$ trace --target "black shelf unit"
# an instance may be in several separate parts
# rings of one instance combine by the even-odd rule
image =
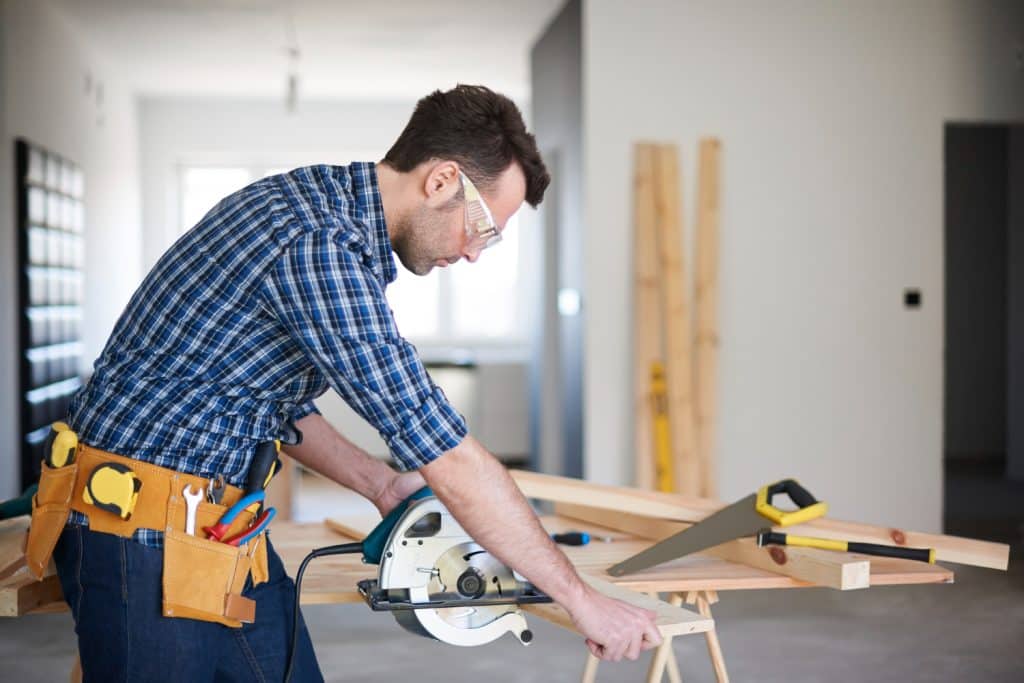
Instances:
[[[80,165],[22,138],[16,144],[18,262],[19,376],[21,483],[23,488],[38,480],[44,440],[51,422],[65,418],[71,398],[81,385],[83,313],[84,179]]]

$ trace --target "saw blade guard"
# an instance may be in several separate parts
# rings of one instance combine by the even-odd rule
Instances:
[[[379,587],[414,603],[427,603],[435,600],[464,601],[464,606],[398,611],[394,615],[399,624],[411,632],[458,646],[476,646],[491,642],[510,632],[524,645],[532,641],[532,634],[515,600],[524,586],[513,571],[472,540],[437,498],[428,497],[413,502],[392,530],[382,554],[379,575]],[[481,599],[507,599],[509,604],[478,605],[474,602]]]

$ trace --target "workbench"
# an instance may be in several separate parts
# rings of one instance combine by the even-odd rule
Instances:
[[[540,518],[551,533],[573,530],[586,531],[594,538],[588,545],[561,547],[582,575],[598,578],[641,593],[666,594],[670,605],[693,604],[703,618],[694,618],[683,633],[705,633],[712,663],[719,681],[729,680],[709,607],[717,601],[719,591],[754,589],[800,588],[813,585],[782,575],[702,554],[695,554],[621,579],[608,576],[604,569],[650,545],[651,541],[602,527],[553,515]],[[355,587],[358,580],[374,576],[376,568],[364,565],[356,554],[317,558],[308,565],[302,587],[302,605],[363,602]],[[358,540],[360,530],[374,523],[373,519],[344,521],[353,529],[349,536],[338,532],[339,524],[275,522],[272,533],[273,543],[292,577],[303,559],[312,548]],[[66,610],[55,575],[36,583],[20,569],[11,574],[9,566],[0,582],[0,617]],[[941,566],[886,558],[872,558],[870,585],[952,583],[953,572]],[[666,672],[673,682],[680,679],[671,648],[671,637],[667,637],[663,646],[654,652],[646,681],[660,681]],[[560,625],[570,627],[566,613],[554,605],[529,605],[526,610]],[[0,543],[8,543],[27,527],[28,518],[4,521],[0,527]],[[583,668],[583,681],[595,680],[598,660],[588,653]]]

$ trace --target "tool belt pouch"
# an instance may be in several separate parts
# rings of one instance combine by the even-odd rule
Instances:
[[[233,628],[255,621],[255,601],[241,595],[251,572],[255,581],[257,573],[266,574],[266,556],[262,554],[262,566],[257,570],[261,557],[259,552],[266,544],[262,534],[239,547],[207,539],[201,528],[215,524],[227,507],[200,502],[197,514],[196,537],[183,532],[185,515],[184,506],[180,498],[172,496],[168,506],[168,524],[164,534],[163,595],[163,614],[167,617],[182,617],[218,623]],[[239,516],[242,528],[252,519],[252,515],[244,513]]]
[[[37,493],[33,498],[31,519],[25,552],[27,567],[38,580],[43,578],[50,561],[54,549],[68,519],[72,495],[78,470],[77,462],[58,468],[51,468],[45,462],[40,466],[42,470]]]
[[[165,532],[163,579],[163,614],[168,617],[181,617],[219,623],[234,628],[241,627],[243,621],[252,623],[255,617],[255,602],[241,595],[249,570],[249,560],[245,549],[189,535],[176,529]]]

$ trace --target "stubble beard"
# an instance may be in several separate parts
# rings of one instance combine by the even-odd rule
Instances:
[[[395,251],[405,268],[416,275],[425,276],[431,272],[439,259],[447,259],[447,256],[436,255],[443,250],[438,244],[441,240],[447,227],[443,213],[422,207],[417,210],[415,215],[409,218],[401,231],[401,238],[395,243]]]

